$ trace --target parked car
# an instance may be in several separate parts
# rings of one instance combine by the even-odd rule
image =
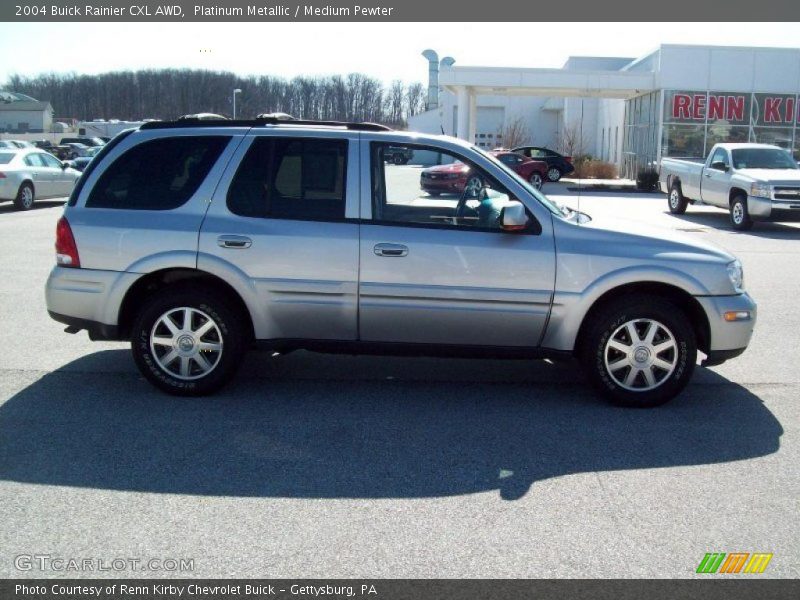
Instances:
[[[574,166],[572,162],[572,157],[563,155],[553,150],[542,147],[525,146],[514,148],[512,151],[534,159],[546,162],[548,166],[547,173],[547,180],[553,182],[559,181],[564,175],[568,175],[574,171]]]
[[[88,164],[90,163],[93,157],[90,156],[78,157],[66,162],[72,168],[78,171],[83,172]]]
[[[659,181],[661,191],[667,194],[669,210],[674,214],[683,214],[689,204],[705,204],[725,209],[729,212],[731,225],[738,230],[750,230],[754,221],[773,220],[794,220],[800,217],[800,168],[789,152],[777,146],[749,143],[723,143],[714,145],[706,159],[686,159],[664,158],[661,162]]]
[[[102,146],[106,144],[104,140],[99,137],[91,137],[83,136],[81,137],[66,137],[61,139],[59,145],[64,145],[76,143],[91,147],[94,146]]]
[[[57,145],[49,140],[44,139],[42,140],[37,140],[33,142],[34,147],[50,152]]]
[[[483,184],[481,176],[464,163],[459,161],[423,169],[420,175],[420,183],[422,190],[433,196],[438,196],[442,194],[461,194],[466,190],[470,197],[474,197]],[[507,151],[492,151],[488,153],[510,168],[521,177],[532,184],[538,190],[542,187],[546,173],[547,166],[543,162],[525,158],[513,152]]]
[[[62,145],[62,147],[66,147],[68,150],[68,159],[73,159],[78,157],[82,157],[91,156],[90,147],[84,144],[80,143],[67,143]]]
[[[230,380],[254,341],[276,353],[302,349],[331,352],[534,358],[578,358],[595,387],[613,401],[628,406],[655,406],[682,391],[694,371],[698,349],[707,355],[703,365],[715,365],[741,354],[750,343],[757,307],[745,291],[741,265],[729,252],[677,232],[600,219],[557,206],[495,157],[459,139],[393,131],[375,124],[338,124],[258,119],[229,125],[211,121],[150,123],[115,137],[87,166],[56,227],[56,263],[46,284],[47,311],[71,333],[87,329],[92,340],[129,340],[137,367],[154,386],[177,395],[210,394]],[[398,146],[427,149],[467,165],[484,182],[481,198],[420,198],[416,172],[387,167],[381,150]]]
[[[413,157],[414,152],[411,149],[403,147],[387,147],[384,152],[384,160],[397,165],[406,165]]]
[[[0,148],[12,148],[14,149],[31,148],[35,146],[29,142],[22,140],[0,140]]]
[[[37,149],[19,149],[15,151],[0,149],[0,201],[12,200],[18,210],[29,210],[37,199],[68,196],[81,174],[64,164],[50,154]]]

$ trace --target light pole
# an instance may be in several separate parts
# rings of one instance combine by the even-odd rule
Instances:
[[[237,93],[241,93],[242,89],[237,88],[233,90],[233,94],[232,99],[233,99],[232,106],[232,114],[234,121],[236,118],[236,97]]]

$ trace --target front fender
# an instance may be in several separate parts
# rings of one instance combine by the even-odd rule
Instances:
[[[645,267],[631,267],[623,268],[607,273],[596,279],[581,292],[555,290],[550,319],[542,343],[545,348],[571,352],[574,349],[578,333],[588,312],[601,297],[612,290],[631,284],[662,284],[670,286],[693,295],[708,295],[709,291],[699,280],[681,271],[672,268],[649,265]]]

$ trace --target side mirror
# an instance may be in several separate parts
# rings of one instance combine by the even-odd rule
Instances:
[[[501,227],[505,231],[519,231],[527,229],[530,222],[525,207],[518,201],[512,201],[502,208],[500,216]]]
[[[62,160],[61,165],[62,170],[64,170],[70,167],[69,163],[67,161],[63,161]]]
[[[721,161],[714,161],[716,162],[712,162],[710,168],[721,171],[726,172],[730,169],[729,168],[728,166],[725,162]]]

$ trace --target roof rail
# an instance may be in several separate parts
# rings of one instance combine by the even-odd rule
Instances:
[[[172,128],[211,127],[253,127],[265,125],[290,126],[309,126],[338,127],[356,131],[393,131],[387,126],[375,123],[313,120],[304,120],[291,118],[287,115],[263,114],[252,120],[236,120],[205,118],[199,118],[193,115],[184,116],[174,121],[154,121],[145,123],[138,128],[142,130],[163,129]]]
[[[355,122],[297,119],[283,113],[275,114],[260,114],[256,119],[256,123],[264,125],[308,126],[318,126],[341,127],[351,130],[364,131],[393,131],[390,127],[381,124],[366,122]]]

